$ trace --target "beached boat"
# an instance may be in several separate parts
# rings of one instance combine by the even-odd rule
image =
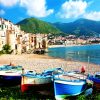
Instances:
[[[35,54],[45,54],[46,53],[45,49],[37,48],[39,49],[36,49],[32,52]]]
[[[21,69],[20,71],[16,70],[2,70],[4,71],[0,71],[0,86],[11,86],[20,85],[21,83]]]
[[[43,71],[43,74],[46,75],[55,75],[58,74],[56,75],[61,74],[65,71],[60,67],[55,68],[49,69]]]
[[[21,84],[21,78],[22,70],[22,66],[17,66],[7,65],[4,65],[0,66],[0,86],[12,86]]]
[[[1,65],[0,67],[0,71],[5,70],[11,70],[12,68],[12,66],[8,65]]]
[[[100,90],[100,72],[97,72],[97,73],[93,75],[89,75],[88,78],[89,79],[92,81],[93,81],[93,85],[94,89]]]
[[[51,75],[37,74],[33,72],[35,71],[31,72],[33,71],[29,72],[25,74],[22,75],[21,86],[21,91],[23,92],[27,92],[28,90],[28,92],[32,90],[32,91],[36,91],[41,90],[39,91],[44,90],[48,90],[49,89],[50,91],[50,87],[52,87],[53,86],[52,77]]]
[[[86,76],[85,76],[82,74],[77,73],[73,72],[69,72],[69,73],[66,72],[65,74],[57,75],[55,75],[54,80],[54,86],[55,98],[57,99],[61,98],[65,99],[69,96],[73,96],[81,94],[86,88],[87,84],[86,80]]]
[[[1,65],[0,67],[0,71],[5,71],[14,69],[19,70],[23,69],[22,68],[22,66],[17,65],[19,66],[11,65]]]

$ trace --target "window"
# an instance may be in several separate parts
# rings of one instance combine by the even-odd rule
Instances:
[[[3,24],[1,27],[3,31]]]
[[[2,33],[1,37],[5,37],[5,33],[6,32]]]
[[[15,44],[15,48],[17,51],[17,44]]]

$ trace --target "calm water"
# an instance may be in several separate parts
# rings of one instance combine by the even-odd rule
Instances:
[[[66,59],[78,60],[79,61],[88,62],[88,56],[89,58],[89,62],[92,63],[99,64],[100,66],[100,44],[96,45],[90,45],[80,46],[66,47],[60,47],[50,48],[48,49],[49,51],[48,55],[54,57]]]

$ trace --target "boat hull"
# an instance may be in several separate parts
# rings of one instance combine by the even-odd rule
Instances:
[[[96,78],[96,77],[91,75],[90,77],[89,75],[89,79],[96,83],[99,83],[100,85],[100,78]]]
[[[21,85],[21,91],[24,92],[31,92],[34,91],[32,92],[41,91],[47,90],[48,92],[53,86],[53,82],[49,83],[39,84],[25,84]]]
[[[54,80],[54,86],[55,96],[56,100],[58,98],[65,98],[69,96],[73,96],[81,94],[86,88],[87,85],[85,81],[81,82],[67,82],[59,80]]]
[[[21,83],[21,70],[12,69],[10,70],[1,70],[0,73],[0,86],[11,86],[20,85]]]
[[[12,76],[0,75],[0,86],[11,86],[20,85],[21,83],[21,75],[17,76]]]
[[[39,89],[39,91],[44,90],[50,90],[51,86],[52,88],[53,86],[52,78],[50,77],[41,77],[43,76],[37,77],[39,76],[30,77],[22,76],[21,87],[21,91],[24,92],[34,91],[38,91]]]
[[[100,90],[100,83],[98,83],[94,82],[93,85],[94,89],[99,90]]]
[[[96,77],[91,75],[90,77],[89,75],[89,78],[92,82],[93,80],[93,85],[94,89],[99,90],[100,90],[100,78],[96,78]]]

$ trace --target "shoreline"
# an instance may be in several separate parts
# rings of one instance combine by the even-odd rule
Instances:
[[[72,44],[74,45],[49,45],[48,48],[52,48],[61,47],[70,47],[79,46],[83,46],[96,45],[100,45],[100,44],[88,44],[82,45],[78,45],[74,44],[76,45]]]
[[[99,71],[100,73],[100,65],[92,64],[91,63],[89,64],[86,62],[75,61],[62,59],[58,58],[51,57],[44,55],[30,54],[14,55],[6,54],[8,55],[1,55],[0,58],[0,65],[6,64],[10,64],[11,63],[15,65],[21,65],[24,69],[33,70],[34,70],[38,73],[40,73],[47,69],[50,69],[60,67],[64,69],[65,71],[80,70],[81,70],[81,67],[84,66],[85,66],[86,72],[86,74],[94,74],[94,73]]]

